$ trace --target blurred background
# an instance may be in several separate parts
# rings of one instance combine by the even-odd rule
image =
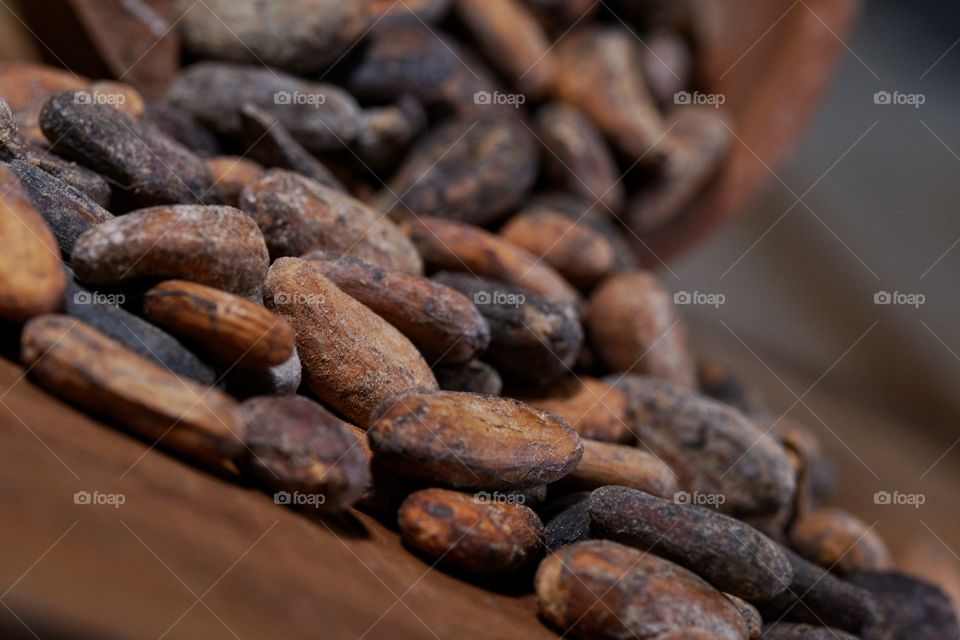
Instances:
[[[693,305],[683,308],[700,352],[729,362],[762,390],[775,417],[788,414],[819,432],[841,478],[837,501],[876,525],[901,559],[927,553],[942,561],[959,563],[960,535],[954,517],[960,507],[960,395],[955,390],[960,371],[960,298],[955,293],[960,263],[960,127],[956,126],[960,103],[960,4],[933,0],[866,2],[854,33],[842,36],[842,58],[818,111],[787,163],[769,168],[769,181],[743,214],[661,270],[661,277],[675,291],[723,294],[720,306]],[[40,58],[50,53],[30,35],[10,0],[0,0],[0,60]],[[924,494],[927,503],[919,509],[875,505],[873,494],[881,490]],[[797,0],[786,13],[811,11],[803,0]],[[744,60],[752,54],[751,42],[743,42]]]
[[[955,123],[960,101],[960,6],[953,2],[876,0],[866,4],[855,34],[844,40],[847,48],[831,88],[794,156],[771,177],[768,188],[741,218],[672,265],[674,287],[724,293],[727,303],[702,317],[726,324],[752,345],[816,379],[872,326],[872,330],[835,366],[824,383],[949,440],[956,437],[960,402],[955,383],[960,370],[960,299],[956,294],[956,275],[960,266],[960,180],[960,132]],[[924,294],[925,300],[919,307],[873,304],[877,291]],[[880,91],[920,94],[926,101],[921,106],[874,104],[874,93]]]

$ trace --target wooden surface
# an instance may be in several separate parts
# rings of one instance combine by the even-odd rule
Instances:
[[[368,639],[443,638],[555,638],[538,620],[529,597],[489,592],[447,574],[404,550],[395,533],[361,513],[349,523],[315,519],[273,504],[271,497],[192,468],[143,442],[94,421],[39,390],[10,361],[0,360],[0,487],[0,594],[0,637],[31,637],[26,624],[41,638],[283,638]],[[820,432],[841,477],[837,502],[874,523],[898,554],[914,539],[952,560],[946,548],[960,549],[960,533],[956,526],[960,472],[955,449],[921,480],[917,480],[950,444],[923,440],[909,425],[898,425],[830,394],[828,375],[803,399],[823,425],[801,405],[792,413]],[[783,384],[802,394],[822,372],[801,374],[773,361],[762,363],[714,324],[695,331],[711,355],[722,355],[761,386],[774,409],[782,411],[796,401]],[[922,491],[928,500],[920,509],[874,505],[874,491]],[[73,504],[75,491],[122,493],[127,501],[119,507]]]

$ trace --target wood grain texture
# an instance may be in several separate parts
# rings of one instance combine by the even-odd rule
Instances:
[[[104,427],[37,389],[16,365],[0,359],[0,387],[5,393],[0,410],[2,447],[0,517],[0,584],[9,591],[3,601],[10,609],[0,608],[0,637],[32,637],[11,611],[43,638],[157,638],[172,625],[166,639],[206,639],[309,638],[345,639],[390,640],[463,637],[464,620],[476,620],[478,609],[483,611],[482,624],[471,625],[471,638],[554,638],[538,621],[530,598],[501,595],[480,589],[441,572],[402,548],[398,534],[359,512],[352,522],[313,519],[273,504],[270,496],[214,478],[113,429]],[[127,501],[120,507],[73,504],[76,491],[123,493]],[[202,595],[205,605],[193,603]]]
[[[463,637],[466,623],[473,638],[556,638],[536,618],[532,598],[504,596],[480,589],[436,570],[403,549],[397,534],[364,515],[357,516],[367,533],[358,537],[329,521],[311,520],[273,504],[268,496],[221,481],[117,431],[105,427],[39,390],[11,363],[0,358],[0,486],[5,487],[0,502],[0,588],[14,586],[2,601],[43,638],[102,639],[157,637],[194,603],[195,598],[124,526],[121,519],[200,596],[275,522],[274,527],[203,599],[244,640],[260,638],[315,638],[320,628],[328,640],[356,640],[413,584],[413,589],[368,632],[366,640],[432,638],[426,624],[441,638]],[[849,401],[849,395],[830,393],[831,379],[825,379],[804,400],[835,433],[836,437],[802,407],[792,411],[822,437],[825,450],[842,472],[835,504],[851,509],[880,532],[898,558],[920,544],[955,563],[946,546],[960,550],[960,532],[954,522],[960,503],[960,469],[952,452],[920,483],[915,481],[953,442],[925,440],[916,425],[905,425]],[[707,355],[721,358],[759,387],[772,407],[783,410],[795,400],[782,384],[741,345],[704,323],[695,333],[711,340]],[[166,638],[236,639],[203,605],[196,605],[173,629]],[[902,491],[925,490],[929,503],[916,514],[873,503],[873,491],[896,486]],[[122,491],[128,500],[120,509],[73,505],[73,493],[79,490]],[[759,351],[785,385],[804,390],[815,378]],[[0,637],[33,638],[8,610],[0,606]],[[31,570],[33,562],[76,522],[76,526]],[[121,480],[117,479],[143,455],[143,459]],[[877,481],[852,451],[880,477]]]

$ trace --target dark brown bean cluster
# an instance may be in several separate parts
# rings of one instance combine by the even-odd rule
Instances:
[[[960,638],[951,604],[937,587],[893,572],[890,552],[874,530],[849,512],[825,506],[824,460],[814,435],[791,420],[768,430],[762,401],[724,365],[698,359],[672,295],[654,273],[638,268],[637,239],[671,224],[722,165],[731,137],[721,110],[674,103],[673,92],[690,89],[695,46],[686,27],[693,3],[564,0],[332,0],[207,0],[191,7],[180,24],[187,65],[159,100],[147,100],[123,82],[93,82],[53,68],[15,63],[0,71],[0,317],[20,330],[21,358],[33,380],[64,399],[178,455],[260,486],[278,503],[333,513],[358,507],[396,521],[408,548],[465,578],[501,576],[535,594],[542,621],[571,638],[857,638]]]

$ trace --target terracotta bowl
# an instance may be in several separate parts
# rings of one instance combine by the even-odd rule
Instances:
[[[659,231],[642,238],[645,247],[635,243],[644,263],[653,266],[659,263],[653,254],[665,262],[704,239],[707,234],[743,211],[749,200],[769,181],[792,150],[818,102],[845,47],[843,41],[852,30],[861,0],[692,0],[696,6],[694,32],[698,47],[698,77],[705,90],[724,95],[736,136],[728,163],[707,189],[678,218]]]

